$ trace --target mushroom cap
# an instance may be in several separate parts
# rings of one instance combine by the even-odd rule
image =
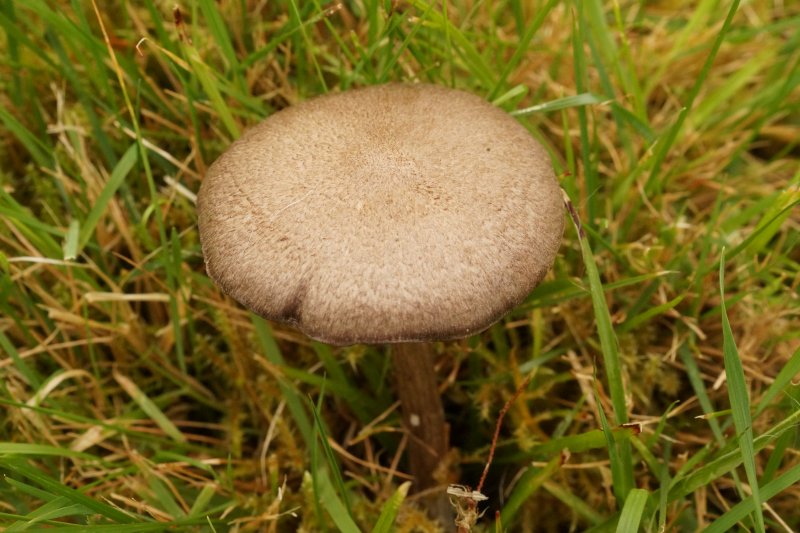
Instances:
[[[551,267],[562,239],[564,218],[563,200],[546,151],[514,118],[473,94],[433,85],[393,83],[317,97],[277,112],[247,132],[210,166],[198,194],[198,225],[208,273],[224,292],[264,318],[289,323],[311,337],[330,344],[379,343],[444,340],[466,337],[487,328],[524,299]]]

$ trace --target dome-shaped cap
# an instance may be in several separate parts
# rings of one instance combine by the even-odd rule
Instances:
[[[210,167],[198,195],[200,237],[208,273],[225,292],[264,318],[291,323],[310,337],[333,344],[397,342],[462,338],[486,328],[525,298],[552,265],[563,234],[563,200],[546,152],[515,119],[471,93],[431,85],[389,84],[318,97],[276,113],[243,135]]]

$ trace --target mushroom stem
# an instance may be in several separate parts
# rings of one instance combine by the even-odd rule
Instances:
[[[415,479],[414,492],[421,492],[439,485],[435,475],[449,449],[449,432],[445,422],[444,411],[438,389],[434,361],[434,351],[431,343],[402,343],[391,346],[395,385],[400,402],[404,424],[409,436],[408,452],[410,470]],[[438,518],[442,518],[442,511],[449,507],[442,491],[438,498],[434,495],[428,506],[429,512]]]

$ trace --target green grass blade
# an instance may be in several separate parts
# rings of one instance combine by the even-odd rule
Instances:
[[[607,440],[604,432],[600,429],[595,429],[583,433],[555,438],[543,443],[534,445],[531,449],[522,454],[510,457],[516,460],[546,459],[567,448],[571,453],[577,453],[605,448],[607,444]],[[623,427],[616,427],[611,429],[616,441],[633,438],[634,432],[631,428]]]
[[[658,510],[658,523],[659,531],[666,531],[666,525],[668,518],[668,487],[671,482],[670,469],[670,460],[672,449],[672,443],[668,440],[664,446],[663,461],[661,471],[659,475]]]
[[[74,503],[82,505],[110,520],[124,524],[130,523],[136,520],[130,515],[117,508],[95,499],[65,485],[60,481],[49,476],[20,459],[6,457],[0,459],[0,468],[4,468],[29,479],[55,496],[61,496]]]
[[[77,258],[78,250],[78,243],[80,227],[79,221],[75,219],[71,220],[65,236],[63,247],[63,259],[66,261],[73,261]]]
[[[598,270],[591,248],[575,211],[570,201],[566,199],[569,212],[575,227],[580,243],[581,251],[591,294],[594,316],[600,341],[606,374],[615,417],[615,423],[619,425],[628,422],[625,387],[622,376],[622,366],[619,354],[618,342],[615,335]],[[626,494],[633,486],[633,460],[630,442],[624,441],[619,444],[619,457],[621,472],[621,477],[620,481],[623,485],[618,489],[621,494]]]
[[[212,0],[199,0],[199,6],[208,25],[207,30],[214,43],[218,46],[229,67],[237,74],[240,68],[237,56],[232,44],[231,39],[219,9]]]
[[[796,206],[800,205],[800,190],[784,191],[776,202],[776,204],[783,204],[779,211],[775,212],[771,207],[762,218],[756,229],[751,232],[746,239],[733,248],[728,256],[729,260],[734,258],[740,253],[745,250],[751,251],[754,255],[762,251],[769,241],[777,232],[780,227],[787,219]]]
[[[54,164],[52,159],[53,148],[46,144],[30,131],[12,114],[2,106],[0,106],[0,120],[5,126],[22,144],[34,159],[37,165],[44,167],[50,167]]]
[[[189,512],[189,516],[202,516],[208,505],[215,494],[217,489],[212,483],[206,483],[201,490],[195,499]]]
[[[705,415],[709,415],[715,411],[705,387],[696,361],[695,361],[687,343],[685,343],[679,348],[678,353],[686,369],[687,376],[692,386]],[[720,445],[724,444],[725,439],[718,421],[714,418],[708,418],[709,425],[716,440]]]
[[[760,533],[764,532],[764,522],[759,493],[753,438],[752,418],[750,412],[750,401],[744,372],[728,318],[725,303],[724,277],[725,271],[725,253],[723,248],[720,261],[719,274],[719,284],[720,288],[724,362],[728,385],[728,391],[741,453],[745,469],[755,505],[755,514],[756,530]]]
[[[430,24],[440,31],[445,32],[453,42],[455,50],[462,58],[470,74],[477,77],[484,88],[488,89],[496,85],[495,77],[490,66],[476,48],[474,43],[468,38],[460,28],[454,26],[450,20],[446,19],[440,11],[431,8],[432,4],[425,0],[409,0],[410,4],[423,13]]]
[[[228,523],[223,520],[211,520],[205,517],[189,518],[171,521],[127,524],[112,524],[108,525],[100,524],[83,525],[51,521],[48,527],[32,527],[27,529],[27,533],[51,533],[56,526],[71,533],[155,533],[171,531],[208,531],[200,528],[211,526],[211,532],[218,531],[224,531]],[[220,529],[214,529],[214,525]]]
[[[618,524],[616,529],[616,533],[632,533],[640,530],[642,517],[649,496],[649,492],[643,489],[634,488],[629,493],[621,512]]]
[[[787,456],[787,452],[791,454],[794,450],[797,433],[796,431],[786,431],[777,439],[770,453],[769,459],[763,469],[761,476],[761,480],[762,486],[774,480],[775,476],[784,460]]]
[[[561,465],[561,459],[560,455],[553,458],[542,468],[529,468],[520,478],[503,506],[500,515],[502,524],[511,524],[520,508],[535,492],[539,490],[546,481],[551,478]]]
[[[10,533],[24,531],[29,531],[32,526],[45,521],[71,516],[83,516],[92,515],[91,510],[80,504],[71,504],[64,498],[59,498],[41,506],[27,515],[25,520],[21,520],[14,523],[4,530],[4,533]]]
[[[186,443],[186,438],[181,432],[154,402],[129,378],[114,370],[113,373],[115,379],[125,391],[133,400],[162,430],[167,435],[177,442],[182,443]]]
[[[531,41],[547,17],[558,2],[558,0],[549,0],[546,4],[536,10],[536,15],[534,19],[528,23],[511,58],[506,63],[487,99],[492,101],[496,99],[503,88],[511,72],[519,66],[529,48]]]
[[[341,533],[361,533],[361,531],[353,519],[349,511],[338,496],[325,469],[323,468],[316,471],[315,476],[318,487],[318,497],[319,501],[329,514],[331,519]]]
[[[624,463],[621,458],[621,452],[620,448],[621,444],[616,441],[613,434],[600,398],[597,383],[596,371],[594,377],[595,385],[593,390],[595,401],[598,406],[597,410],[605,440],[611,468],[612,480],[612,488],[618,502],[625,502],[628,493],[632,488],[632,474],[630,483],[626,478],[627,474]],[[628,445],[628,440],[624,442]]]
[[[740,0],[733,0],[724,22],[714,41],[698,77],[685,100],[684,106],[676,121],[672,126],[664,142],[659,141],[658,149],[655,156],[651,172],[645,185],[645,193],[649,196],[655,192],[663,190],[664,180],[661,171],[662,164],[669,150],[677,137],[678,133],[692,108],[695,100],[705,83],[721,45],[731,25],[734,16],[737,12]]]
[[[492,104],[498,107],[502,107],[506,102],[513,101],[523,98],[524,96],[528,94],[528,88],[523,85],[516,85],[504,93],[490,100]]]
[[[518,311],[529,311],[536,308],[550,307],[569,300],[582,297],[589,293],[589,289],[571,280],[562,280],[541,283],[529,296],[524,303],[512,312],[512,316],[516,315]],[[604,291],[609,292],[666,276],[678,274],[674,271],[662,271],[624,278],[608,283],[603,286]]]
[[[590,524],[595,525],[602,523],[604,519],[603,515],[597,512],[591,505],[587,504],[584,500],[567,490],[562,486],[552,481],[545,481],[542,486],[553,496],[559,500],[573,512],[587,520]]]
[[[302,399],[291,383],[278,377],[278,386],[295,423],[308,448],[311,449],[312,444],[316,439],[312,425]],[[273,336],[271,328],[267,322],[259,316],[251,313],[250,317],[255,329],[257,339],[261,347],[264,356],[270,363],[283,368],[286,364],[279,347]]]
[[[621,333],[625,333],[635,329],[656,316],[663,314],[673,309],[684,299],[685,295],[681,295],[663,304],[656,306],[628,319],[622,324],[619,326],[618,331]]]
[[[695,128],[699,125],[707,124],[713,113],[722,107],[721,113],[724,117],[726,107],[730,102],[744,87],[754,84],[754,80],[764,69],[768,68],[770,59],[775,56],[771,50],[766,50],[750,59],[726,80],[726,83],[705,97],[696,107],[688,120],[691,127]]]
[[[585,200],[589,224],[593,223],[599,212],[598,198],[597,193],[600,187],[595,167],[592,161],[592,144],[589,137],[589,125],[585,107],[577,107],[579,125],[581,160],[583,167],[583,174],[585,182],[586,199]],[[576,0],[574,4],[573,39],[572,38],[575,85],[575,89],[579,94],[587,92],[588,79],[587,64],[587,58],[585,54],[584,45],[587,39],[587,31],[584,10],[584,1]]]
[[[317,55],[313,53],[315,46],[303,21],[303,17],[297,0],[289,0],[292,16],[303,40],[304,48],[311,57],[311,61],[314,66],[318,82],[322,88],[323,93],[328,93],[328,87],[326,83],[324,74],[318,60]]]
[[[50,502],[62,498],[47,491],[10,477],[6,477],[5,482],[17,489],[22,493],[32,496],[32,497],[49,503]]]
[[[169,297],[170,313],[174,339],[174,348],[178,366],[182,374],[186,374],[187,370],[185,358],[183,326],[179,308],[179,298],[183,298],[183,293],[180,286],[182,278],[182,248],[177,228],[173,227],[171,231],[169,244],[171,249],[166,265],[167,277],[167,282],[169,289]],[[186,304],[186,301],[180,303]]]
[[[317,407],[313,402],[309,400],[310,407],[315,421],[315,428],[322,446],[328,466],[333,473],[334,480],[336,489],[344,502],[342,506],[348,518],[352,521],[352,513],[348,495],[336,456],[328,441],[328,437]],[[327,498],[331,499],[335,498],[337,502],[339,499],[334,490],[327,476],[322,476],[325,478],[320,486],[324,495],[329,488],[334,494],[327,494]],[[338,506],[334,506],[337,513],[341,512]]]
[[[800,481],[800,465],[796,465],[769,483],[760,488],[761,499],[757,499],[752,495],[739,503],[725,513],[717,519],[706,529],[704,533],[724,533],[733,530],[738,523],[753,513],[761,514],[761,502],[766,501],[783,491],[788,489]]]
[[[0,455],[38,456],[68,457],[79,458],[90,461],[96,460],[97,458],[89,454],[65,448],[44,444],[28,443],[0,442]]]
[[[603,100],[597,96],[591,93],[587,92],[566,97],[528,107],[523,109],[511,111],[510,114],[516,116],[523,116],[536,113],[547,113],[565,109],[573,108],[601,103]]]
[[[20,373],[28,382],[31,386],[38,389],[41,385],[42,381],[41,375],[29,366],[19,354],[16,348],[5,334],[0,329],[0,347],[10,358]]]
[[[397,489],[384,505],[377,521],[371,533],[392,533],[394,524],[399,510],[406,496],[411,485],[411,482],[405,482]]]
[[[789,359],[770,385],[765,393],[761,397],[755,411],[756,417],[767,408],[775,397],[786,389],[791,384],[793,380],[800,372],[800,348],[798,348]]]
[[[76,256],[84,248],[91,238],[98,223],[101,217],[106,210],[110,201],[122,185],[137,161],[138,157],[138,149],[137,144],[133,144],[126,151],[112,171],[108,181],[103,189],[83,222],[80,232],[80,236]]]
[[[669,490],[668,500],[671,502],[683,497],[705,486],[739,466],[744,460],[741,450],[737,449],[732,451],[727,451],[720,456],[709,461],[701,467],[683,476],[675,476]],[[800,422],[800,410],[796,410],[754,441],[754,450],[758,452],[780,437],[784,433]],[[688,465],[704,459],[711,447],[706,447],[694,455],[700,459],[689,458]]]
[[[147,498],[152,504],[161,507],[174,518],[180,518],[186,516],[186,514],[166,485],[156,476],[149,472],[146,473],[148,487],[152,492],[153,496]]]
[[[184,44],[184,56],[189,63],[193,72],[197,78],[210,101],[212,106],[217,113],[231,138],[235,140],[241,135],[241,131],[231,111],[221,93],[219,86],[219,81],[211,68],[203,60],[195,47],[188,44]]]

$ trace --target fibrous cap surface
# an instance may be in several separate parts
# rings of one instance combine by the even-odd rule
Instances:
[[[226,293],[265,318],[291,323],[312,338],[335,344],[441,340],[464,337],[484,329],[524,299],[552,265],[563,234],[563,201],[547,153],[514,118],[472,94],[432,85],[389,84],[318,97],[273,114],[241,137],[210,167],[197,197],[200,236],[208,273]]]

